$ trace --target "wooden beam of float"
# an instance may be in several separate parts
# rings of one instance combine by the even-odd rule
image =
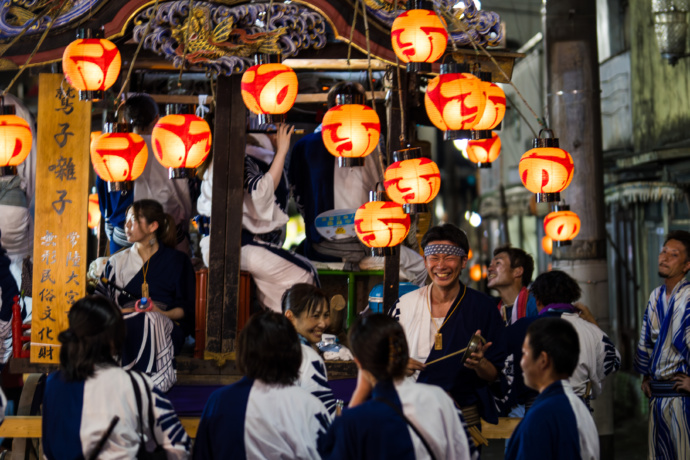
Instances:
[[[74,302],[84,296],[86,283],[87,219],[89,164],[89,147],[91,102],[78,101],[77,91],[66,83],[62,74],[39,74],[39,99],[38,110],[36,180],[33,278],[33,307],[30,362],[35,363],[59,363],[59,343],[57,339],[58,333],[67,328],[67,313]]]

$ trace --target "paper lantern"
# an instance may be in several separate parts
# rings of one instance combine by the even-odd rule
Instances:
[[[210,152],[212,139],[210,127],[206,121],[196,115],[186,114],[176,114],[163,117],[155,125],[152,132],[152,146],[155,158],[165,167],[170,168],[172,178],[186,177],[186,172],[180,170],[192,169],[196,168],[202,164]]]
[[[119,50],[111,41],[100,38],[80,38],[70,44],[65,48],[62,61],[64,74],[69,84],[80,91],[80,99],[102,99],[102,93],[113,85],[119,76],[121,65],[121,58]]]
[[[468,260],[471,260],[473,256],[473,252],[471,248],[470,248],[468,253],[467,256]]]
[[[477,264],[474,264],[470,269],[469,273],[470,279],[476,282],[479,282],[482,278],[482,269],[481,265]]]
[[[101,217],[101,214],[99,206],[99,202],[97,193],[93,193],[89,195],[88,204],[88,215],[87,224],[88,228],[93,229],[99,225]]]
[[[534,139],[534,148],[524,153],[519,162],[519,172],[522,183],[529,190],[537,195],[537,202],[549,202],[560,201],[560,192],[567,188],[573,178],[574,166],[572,158],[568,152],[558,147],[558,138],[540,138]]]
[[[471,140],[469,141],[465,150],[470,161],[477,164],[481,168],[491,168],[491,163],[497,159],[501,150],[501,141],[499,136],[494,132],[492,132],[492,137],[488,139]]]
[[[253,66],[246,70],[241,79],[241,94],[245,104],[249,110],[258,115],[277,114],[284,114],[292,108],[298,94],[298,81],[295,72],[289,67],[283,64],[275,63],[267,63]]]
[[[325,113],[322,124],[322,139],[327,150],[333,155],[339,158],[339,164],[352,166],[364,164],[360,161],[352,161],[356,159],[360,159],[368,155],[377,147],[380,136],[380,121],[376,111],[366,105],[356,104],[335,105]]]
[[[386,169],[384,176],[384,186],[390,199],[398,204],[405,205],[423,204],[428,203],[435,198],[439,191],[441,181],[439,168],[432,160],[425,158],[415,158],[395,162]]]
[[[505,116],[506,108],[506,97],[504,91],[496,84],[489,82],[482,82],[482,86],[485,94],[486,94],[486,104],[482,115],[478,123],[472,128],[475,130],[491,130],[497,127]]]
[[[405,213],[400,205],[390,201],[370,201],[361,206],[355,213],[355,230],[362,243],[371,248],[388,248],[396,246],[402,242],[408,234],[410,227],[410,217]]]
[[[408,63],[408,71],[430,71],[430,65],[443,55],[447,47],[448,35],[441,19],[430,9],[411,9],[400,14],[394,21],[391,28],[392,49],[401,61]]]
[[[553,240],[548,236],[544,236],[542,239],[542,243],[541,241],[543,251],[548,255],[551,255],[553,250]]]
[[[546,235],[559,245],[568,244],[572,239],[576,237],[580,230],[581,224],[580,220],[576,213],[569,210],[559,210],[547,214],[544,219],[544,228]]]
[[[134,133],[117,132],[103,134],[92,143],[91,154],[92,165],[96,173],[104,180],[110,183],[128,182],[133,181],[143,173],[148,157],[148,151],[145,140],[139,135]]]
[[[479,122],[485,110],[486,100],[482,87],[482,82],[476,77],[468,73],[443,73],[429,81],[425,97],[425,108],[431,122],[439,129],[447,132],[444,139],[448,140],[463,137],[469,138],[471,134],[470,130]],[[454,135],[448,131],[468,131],[458,136]]]
[[[31,150],[33,139],[31,130],[28,123],[23,119],[15,115],[10,114],[8,115],[0,115],[0,167],[15,167],[22,163],[27,157]]]

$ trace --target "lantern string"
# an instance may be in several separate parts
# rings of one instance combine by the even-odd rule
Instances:
[[[371,63],[371,59],[370,40],[368,18],[366,10],[366,5],[364,4],[364,0],[359,0],[359,3],[362,9],[362,14],[364,22],[365,28],[365,34],[367,46],[367,68],[370,86],[371,100],[372,109],[376,111],[375,95],[374,90],[374,82]]]
[[[351,52],[354,34],[358,12],[358,1],[356,1],[354,7],[355,5],[354,10],[353,21],[351,26],[350,35],[348,46],[347,59],[347,63],[348,67],[350,66]],[[397,4],[397,0],[396,0],[396,4]]]
[[[186,62],[186,57],[188,49],[188,40],[185,40],[183,51],[182,61],[178,78],[177,86],[180,87],[182,86],[182,76],[185,68]],[[187,17],[187,35],[189,38],[189,33],[191,29],[191,21],[193,5],[193,0],[189,0],[189,4],[188,9],[189,9]]]
[[[479,55],[479,49],[485,54],[498,70],[511,87],[512,87],[541,127],[546,128],[548,127],[544,119],[539,117],[533,109],[528,103],[525,98],[514,83],[510,79],[503,69],[481,43],[476,41],[472,34],[469,33],[469,28],[465,22],[461,20],[456,20],[455,17],[446,10],[441,11],[442,16],[449,18],[451,22],[467,35],[477,55]],[[441,21],[450,37],[454,52],[457,52],[457,49],[454,37],[449,31],[447,25],[444,21]]]
[[[399,59],[397,53],[393,53],[395,54],[395,58],[397,77],[397,86],[399,106],[400,116],[400,122],[401,126],[399,138],[400,147],[404,147],[406,142],[405,119],[404,120],[403,102],[402,83],[400,65]],[[394,0],[394,11],[398,11],[398,0]]]
[[[135,62],[145,40],[148,36],[150,31],[153,20],[158,11],[158,4],[159,0],[155,0],[151,13],[148,19],[149,21],[135,52],[131,61],[125,81],[124,81],[120,91],[115,99],[115,104],[117,104],[124,92],[128,87],[134,67]]]
[[[11,81],[3,91],[1,95],[4,97],[16,82],[31,61],[32,59],[47,37],[55,21],[62,13],[65,8],[69,2],[66,0],[64,0],[58,9],[55,15],[50,17],[50,21],[46,29],[43,33],[36,46],[31,53],[23,65],[19,69],[17,73]]]

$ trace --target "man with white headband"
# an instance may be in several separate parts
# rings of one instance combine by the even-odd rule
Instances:
[[[476,443],[486,443],[480,432],[480,417],[491,423],[498,423],[497,412],[487,385],[498,379],[506,355],[503,338],[504,327],[495,303],[490,297],[464,285],[459,278],[468,261],[469,244],[465,233],[454,225],[447,224],[431,228],[422,240],[426,270],[432,283],[401,297],[390,313],[403,325],[409,346],[410,356],[409,371],[414,374],[419,382],[435,384],[445,389],[460,407]],[[466,347],[474,334],[480,335],[487,341],[463,361],[464,353],[448,356]]]

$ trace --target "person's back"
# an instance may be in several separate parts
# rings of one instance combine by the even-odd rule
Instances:
[[[88,458],[106,431],[115,415],[119,418],[98,459],[135,458],[140,444],[139,410],[130,374],[135,377],[142,400],[141,406],[143,431],[150,441],[152,429],[157,442],[168,452],[168,458],[187,458],[191,442],[181,425],[170,402],[160,393],[150,391],[154,384],[147,376],[134,372],[130,373],[118,367],[110,366],[97,369],[94,376],[82,381],[67,381],[63,373],[58,370],[47,378],[43,404],[43,449],[47,459]],[[150,424],[148,408],[151,403],[154,413],[154,426]]]

